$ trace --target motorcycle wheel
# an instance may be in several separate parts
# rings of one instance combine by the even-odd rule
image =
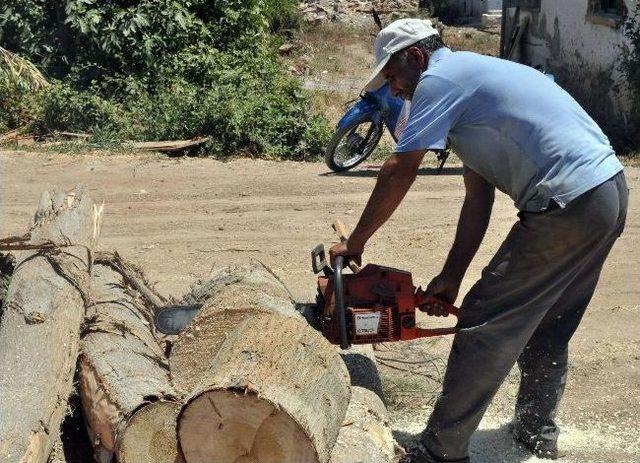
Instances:
[[[336,131],[329,143],[325,155],[325,160],[326,164],[332,171],[339,172],[348,170],[354,167],[366,159],[373,151],[377,145],[383,133],[383,125],[375,123],[369,116],[364,116],[353,121]]]

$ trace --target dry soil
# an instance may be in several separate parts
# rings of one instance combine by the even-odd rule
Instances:
[[[179,298],[195,279],[206,277],[212,267],[257,258],[274,269],[301,302],[314,299],[315,279],[310,267],[310,249],[319,243],[329,244],[334,238],[329,224],[338,216],[353,228],[374,184],[378,166],[370,166],[342,175],[329,174],[323,164],[240,160],[224,163],[209,159],[164,157],[157,155],[74,155],[34,152],[0,151],[0,236],[20,234],[26,231],[42,191],[53,187],[70,188],[81,182],[96,201],[106,203],[101,245],[104,249],[114,249],[143,267],[162,293]],[[569,382],[559,417],[564,431],[560,440],[565,462],[637,462],[640,457],[638,358],[639,245],[640,169],[632,166],[626,170],[631,193],[629,217],[625,233],[617,243],[605,267],[594,299],[573,341]],[[426,284],[439,271],[452,240],[463,195],[460,167],[454,163],[437,176],[427,162],[408,196],[391,220],[376,234],[367,247],[365,260],[411,270],[416,284]],[[378,350],[392,417],[397,439],[406,444],[422,429],[435,395],[450,339],[381,346]],[[517,386],[517,374],[514,370],[502,387],[473,441],[471,453],[477,463],[536,461],[511,441],[507,430]],[[489,232],[464,281],[461,296],[475,280],[514,222],[516,212],[508,196],[498,195]]]

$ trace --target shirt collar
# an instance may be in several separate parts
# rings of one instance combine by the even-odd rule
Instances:
[[[432,53],[429,60],[428,67],[427,69],[450,54],[453,53],[448,47],[441,47]]]

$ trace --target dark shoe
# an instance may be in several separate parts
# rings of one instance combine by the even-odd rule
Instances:
[[[430,453],[420,442],[411,447],[405,456],[401,458],[399,463],[437,463],[437,460],[431,458]]]
[[[538,458],[555,460],[559,458],[559,454],[556,440],[545,439],[539,435],[528,433],[515,424],[510,424],[510,430],[514,440],[521,445]]]
[[[399,463],[446,463],[452,460],[442,460],[435,457],[429,451],[422,443],[418,443],[411,447],[408,451],[406,455],[400,459]],[[462,460],[455,460],[455,463],[469,463],[470,459],[466,458]]]

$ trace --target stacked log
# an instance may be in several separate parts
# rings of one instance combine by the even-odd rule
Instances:
[[[67,400],[72,389],[76,360],[79,398],[88,435],[96,463],[300,462],[337,463],[388,463],[395,459],[395,444],[389,428],[373,352],[368,346],[341,352],[308,324],[298,310],[286,286],[265,266],[257,262],[221,269],[209,280],[195,286],[182,302],[203,307],[190,325],[165,348],[153,328],[154,311],[167,302],[150,288],[140,271],[114,254],[94,251],[102,217],[93,203],[79,189],[69,194],[44,194],[26,249],[36,249],[19,257],[5,301],[0,333],[0,461],[11,463],[65,462],[58,429],[67,409]]]
[[[353,385],[351,398],[344,421],[332,451],[330,463],[389,463],[396,459],[398,447],[388,423],[388,413],[382,400],[372,390]]]
[[[396,445],[387,422],[380,380],[371,346],[355,346],[337,356],[338,351],[301,319],[286,288],[271,271],[258,263],[247,266],[233,266],[217,271],[210,280],[196,285],[183,301],[185,305],[203,304],[202,310],[175,342],[171,350],[171,370],[177,384],[193,391],[181,413],[178,425],[180,443],[187,462],[258,461],[331,461],[335,463],[390,462],[395,458]],[[320,435],[327,436],[325,442],[316,438]],[[322,351],[326,359],[317,358]],[[363,460],[352,460],[353,455]]]
[[[44,192],[30,233],[32,244],[49,244],[49,249],[27,252],[19,257],[6,295],[0,329],[0,458],[3,463],[25,463],[46,462],[67,408],[67,400],[72,390],[81,325],[90,296],[89,281],[91,254],[99,234],[100,214],[91,199],[79,189],[69,193],[59,192]]]
[[[96,259],[92,273],[93,301],[87,312],[79,358],[79,384],[85,418],[97,463],[110,463],[117,452],[118,463],[172,463],[180,461],[175,438],[175,417],[179,409],[178,398],[171,384],[167,360],[159,343],[153,334],[153,316],[151,308],[143,303],[144,299],[132,288],[127,279],[134,278],[144,281],[141,275],[135,278],[135,270],[121,261],[117,256],[102,253]],[[123,266],[127,267],[126,277],[121,273]]]
[[[178,431],[181,447],[188,462],[221,462],[236,461],[274,463],[288,461],[327,462],[342,424],[350,397],[348,372],[337,351],[317,332],[308,326],[303,319],[274,314],[258,314],[248,318],[229,334],[202,378],[200,384],[184,406],[178,421]]]

